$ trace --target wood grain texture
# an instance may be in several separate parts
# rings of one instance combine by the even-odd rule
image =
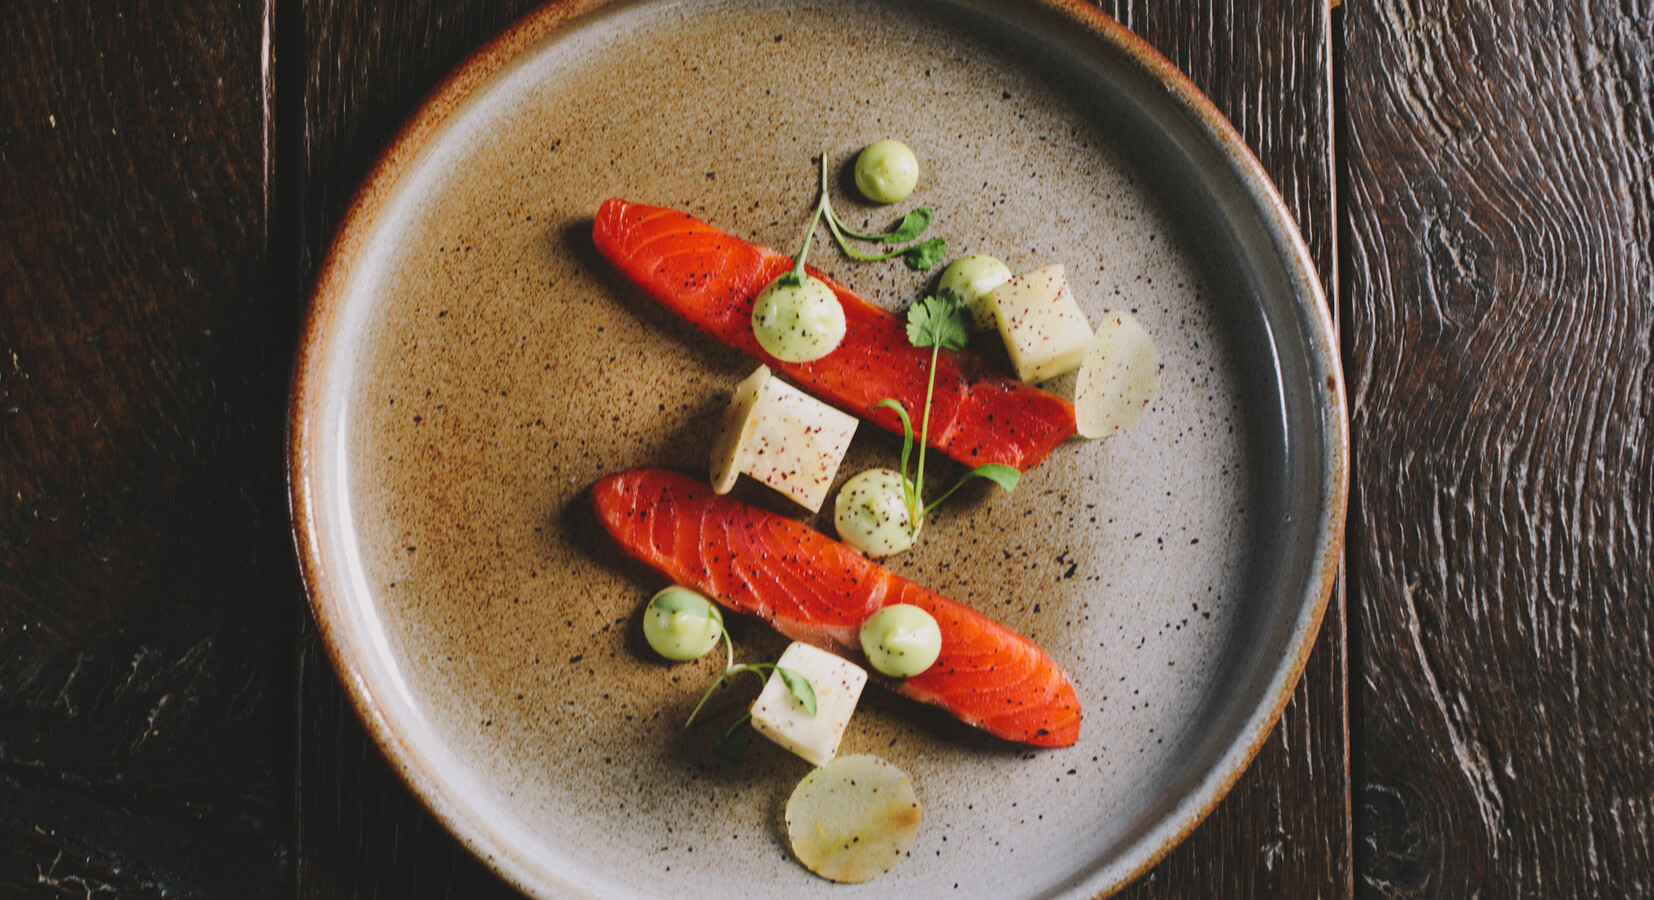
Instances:
[[[536,3],[531,0],[412,0],[395,4],[302,0],[278,11],[278,88],[294,105],[281,121],[281,148],[297,209],[280,213],[292,225],[283,248],[308,285],[356,188],[404,119],[454,66]],[[361,727],[330,666],[312,621],[305,615],[297,658],[299,751],[295,776],[296,896],[304,900],[328,898],[465,898],[471,900],[520,896],[481,865],[430,816],[399,779]]]
[[[1272,738],[1230,796],[1190,840],[1124,895],[1132,897],[1239,896],[1344,897],[1351,883],[1342,605],[1336,599],[1303,680]],[[1334,271],[1333,189],[1329,23],[1326,4],[1302,0],[1254,10],[1253,4],[1198,0],[1151,4],[1123,0],[1102,5],[1165,52],[1230,115],[1284,192],[1324,274]],[[427,0],[393,14],[369,3],[307,4],[299,31],[305,43],[302,68],[304,185],[299,243],[303,270],[312,273],[350,194],[395,128],[452,65],[529,5]],[[361,732],[312,635],[301,654],[299,897],[491,897],[514,895],[470,860],[414,802]]]
[[[266,897],[280,892],[288,864],[276,750],[287,721],[282,681],[290,651],[271,614],[292,601],[293,575],[280,473],[281,396],[290,339],[261,285],[265,258],[262,9],[181,0],[161,10],[127,10],[102,2],[0,4],[0,452],[0,880],[0,895]]]
[[[1645,2],[1468,3],[1375,0],[1348,5],[1348,98],[1353,432],[1357,445],[1349,570],[1355,619],[1358,865],[1362,895],[1390,897],[1640,897],[1654,894],[1654,661],[1650,648],[1654,522],[1654,269],[1654,10]]]
[[[1120,895],[1127,898],[1240,897],[1347,898],[1353,889],[1344,607],[1341,585],[1328,608],[1316,648],[1272,737],[1230,793],[1202,825],[1151,872]],[[1216,0],[1106,0],[1099,5],[1162,52],[1199,87],[1232,122],[1279,189],[1309,247],[1329,298],[1337,298],[1331,11],[1321,0],[1263,3]]]

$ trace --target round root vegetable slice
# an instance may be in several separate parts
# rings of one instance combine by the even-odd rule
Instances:
[[[1160,385],[1159,360],[1152,339],[1128,311],[1114,310],[1104,315],[1081,361],[1075,389],[1075,415],[1078,433],[1087,438],[1110,437],[1136,424],[1158,392]]]
[[[733,488],[744,466],[746,456],[760,417],[757,415],[766,382],[770,380],[771,374],[767,366],[762,365],[737,386],[730,405],[724,413],[711,456],[710,483],[716,493],[725,494]]]
[[[910,780],[904,772],[879,757],[868,755],[843,756],[807,775],[793,791],[786,808],[786,824],[793,852],[808,869],[825,878],[840,883],[861,883],[886,872],[911,849],[923,815]]]

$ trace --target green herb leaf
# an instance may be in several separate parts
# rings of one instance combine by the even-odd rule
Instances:
[[[750,723],[751,716],[750,712],[741,717],[734,725],[715,740],[712,745],[715,752],[732,763],[739,763],[743,761],[750,745],[751,732]]]
[[[1001,464],[985,464],[966,473],[950,488],[925,508],[923,513],[926,517],[931,511],[958,491],[967,481],[974,477],[992,481],[1008,492],[1013,491],[1019,482],[1022,473],[1013,467]]]
[[[992,463],[980,466],[968,472],[961,478],[961,482],[972,477],[984,478],[993,482],[1007,492],[1014,491],[1018,484],[1022,473],[1017,469],[1008,465]]]
[[[933,220],[934,213],[927,207],[919,207],[908,213],[892,231],[882,236],[883,240],[892,243],[904,243],[914,240],[927,230]]]
[[[836,213],[828,206],[827,215],[831,225],[845,237],[868,242],[904,243],[915,239],[928,229],[935,215],[929,208],[921,207],[909,212],[891,231],[883,233],[863,233],[855,231],[837,218]]]
[[[943,239],[936,238],[908,248],[902,252],[904,260],[910,269],[917,271],[927,271],[943,259],[947,252],[947,245]]]
[[[813,687],[807,678],[796,671],[782,667],[776,665],[775,670],[793,697],[797,699],[804,708],[808,715],[815,717],[817,710],[817,698]]]
[[[965,348],[969,334],[966,318],[967,309],[954,292],[945,289],[938,294],[927,297],[909,307],[907,314],[907,335],[911,344],[917,348],[936,347],[955,350]]]

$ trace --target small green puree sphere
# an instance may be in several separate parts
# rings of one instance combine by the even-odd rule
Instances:
[[[1012,273],[1003,262],[991,256],[979,254],[961,258],[950,264],[943,274],[938,285],[939,290],[951,290],[967,305],[973,331],[991,331],[997,326],[992,304],[986,297],[991,291],[1012,278]]]
[[[909,550],[916,538],[916,531],[905,499],[903,475],[893,470],[878,468],[864,471],[850,478],[841,489],[835,502],[835,526],[842,541],[871,557],[881,557]]]
[[[916,187],[919,175],[918,163],[912,150],[899,141],[886,139],[871,144],[862,151],[856,162],[854,176],[858,188],[867,199],[876,203],[888,204],[904,200]]]
[[[752,316],[752,325],[755,337],[766,352],[780,360],[791,363],[811,362],[830,354],[844,338],[847,327],[844,311],[832,289],[822,280],[806,275],[793,284],[786,274],[767,285],[755,300]]]
[[[651,599],[644,613],[643,630],[649,645],[663,657],[676,661],[686,661],[698,658],[715,648],[723,632],[723,624],[720,611],[703,596],[687,588],[674,586],[662,590]]]
[[[864,622],[860,631],[860,643],[871,665],[879,672],[894,677],[910,677],[922,673],[936,662],[941,650],[941,634],[936,620],[925,610],[909,604],[894,604],[880,609]]]

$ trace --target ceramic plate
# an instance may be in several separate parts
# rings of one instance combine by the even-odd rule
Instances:
[[[443,822],[502,876],[536,897],[1030,898],[1105,894],[1148,867],[1198,822],[1237,778],[1285,704],[1316,634],[1340,551],[1345,497],[1346,421],[1334,341],[1315,273],[1280,201],[1230,128],[1173,68],[1127,32],[1077,3],[980,0],[894,4],[839,0],[557,3],[520,22],[449,78],[398,137],[353,204],[315,291],[296,373],[290,454],[295,529],[313,609],[347,690],[386,756]],[[890,135],[913,146],[925,172],[907,206],[930,205],[953,254],[992,252],[1018,272],[1061,261],[1093,321],[1109,308],[1131,308],[1159,344],[1165,387],[1139,428],[1104,442],[1069,441],[1008,496],[985,484],[940,511],[917,548],[890,565],[1034,638],[1071,673],[1086,711],[1079,745],[1051,751],[1008,745],[885,692],[869,693],[840,752],[876,752],[912,774],[924,807],[924,826],[909,859],[867,886],[838,886],[814,877],[789,856],[778,811],[808,765],[759,739],[741,767],[717,762],[706,742],[753,686],[727,692],[707,727],[685,732],[682,719],[716,673],[713,659],[667,668],[642,647],[638,612],[661,580],[611,547],[588,507],[588,487],[603,474],[642,464],[704,473],[712,432],[734,386],[755,364],[705,341],[619,277],[591,248],[590,219],[608,195],[687,210],[725,230],[777,248],[794,247],[814,198],[816,153],[842,165],[867,143]],[[919,297],[935,275],[849,260],[819,239],[812,261],[874,301],[896,309]],[[840,475],[895,462],[898,440],[867,425]],[[743,659],[773,658],[784,642],[753,623],[733,628]],[[847,220],[880,226],[893,212],[856,203],[835,184]],[[763,488],[743,483],[740,496],[793,516],[805,513]]]

